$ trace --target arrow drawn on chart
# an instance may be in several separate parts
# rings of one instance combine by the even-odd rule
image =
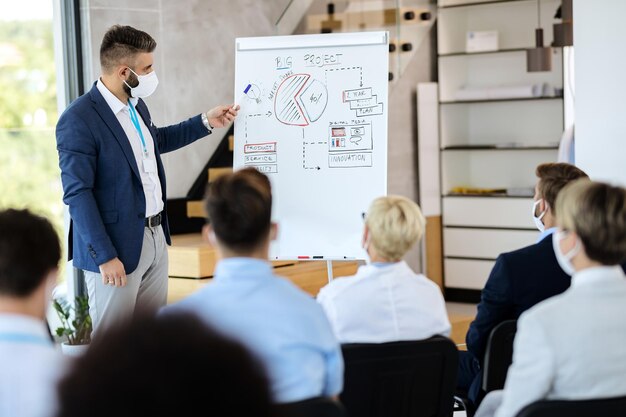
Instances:
[[[321,167],[319,165],[315,166],[307,166],[306,161],[306,149],[308,145],[328,145],[328,141],[322,141],[314,142],[316,141],[306,142],[304,128],[302,129],[303,139],[303,169],[310,170],[321,170]]]
[[[264,116],[269,117],[273,114],[270,110],[265,113],[247,114],[245,117],[245,121],[244,123],[245,127],[244,129],[246,142],[247,144],[248,132],[248,118],[251,118]]]
[[[326,85],[328,85],[327,74],[328,72],[337,71],[358,70],[359,70],[360,77],[359,86],[363,88],[363,71],[361,66],[355,66],[351,67],[346,67],[336,68],[326,69],[325,72],[325,81]]]

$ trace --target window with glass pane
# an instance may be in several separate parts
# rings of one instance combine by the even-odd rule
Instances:
[[[27,208],[52,220],[61,237],[63,228],[63,214],[62,191],[54,131],[58,116],[55,65],[53,43],[53,23],[52,0],[21,0],[17,2],[5,2],[0,13],[0,209],[13,208]]]

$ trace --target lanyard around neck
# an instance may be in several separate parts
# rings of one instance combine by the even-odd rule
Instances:
[[[9,332],[5,333],[0,333],[0,342],[24,343],[28,344],[51,345],[51,341],[49,339],[36,335],[29,334],[23,333],[16,333]]]
[[[143,134],[136,111],[129,98],[128,102],[130,118],[139,136],[142,143],[143,152],[144,158],[148,158],[148,152]]]

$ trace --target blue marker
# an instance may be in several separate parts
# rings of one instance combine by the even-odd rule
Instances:
[[[235,106],[239,105],[240,106],[244,101],[247,94],[250,90],[252,86],[251,84],[247,84],[247,85],[243,92],[240,96],[238,100],[235,102]]]

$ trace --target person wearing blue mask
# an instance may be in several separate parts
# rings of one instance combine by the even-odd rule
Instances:
[[[571,287],[561,294],[539,303],[520,317],[514,345],[513,362],[508,372],[504,390],[490,392],[477,412],[476,417],[514,417],[526,406],[536,401],[546,399],[585,400],[626,396],[626,351],[622,348],[626,343],[626,328],[623,324],[623,318],[626,314],[626,276],[620,265],[626,258],[626,189],[598,182],[580,180],[566,186],[555,202],[559,228],[552,236],[553,246],[560,264],[573,273]]]
[[[105,33],[100,49],[101,76],[94,84],[90,91],[77,99],[64,111],[57,124],[56,135],[64,194],[63,200],[68,205],[71,218],[69,242],[69,256],[75,267],[84,271],[94,332],[104,325],[109,325],[121,318],[126,318],[136,310],[155,310],[164,305],[167,297],[168,265],[166,245],[171,244],[166,206],[166,183],[161,154],[176,150],[210,134],[214,128],[226,127],[237,115],[238,105],[221,105],[178,124],[160,128],[155,126],[143,98],[150,96],[158,87],[158,79],[153,65],[156,42],[149,34],[131,27],[115,25]]]
[[[477,308],[477,314],[470,326],[466,336],[467,351],[460,351],[457,387],[469,402],[469,406],[473,408],[478,406],[484,395],[482,388],[482,364],[489,335],[496,326],[506,320],[518,319],[521,314],[536,304],[566,290],[570,284],[570,276],[560,266],[553,249],[551,236],[555,230],[556,220],[554,209],[557,196],[566,185],[581,178],[588,179],[588,175],[573,165],[565,163],[544,163],[536,168],[537,181],[532,209],[532,216],[540,233],[537,243],[511,252],[500,254],[481,293],[481,300]]]

